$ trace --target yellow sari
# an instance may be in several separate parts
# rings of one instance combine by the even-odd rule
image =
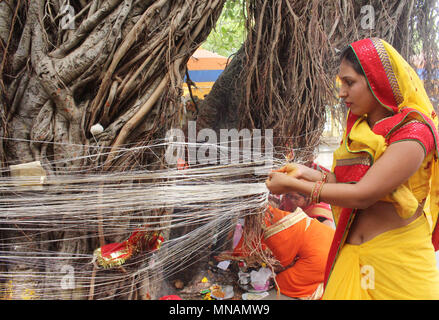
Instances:
[[[368,169],[385,151],[390,137],[400,128],[411,123],[416,122],[426,125],[428,134],[433,134],[435,149],[427,154],[421,167],[407,182],[401,185],[392,193],[380,200],[393,203],[399,215],[404,219],[413,216],[421,202],[425,201],[424,214],[406,226],[385,232],[360,245],[345,244],[345,240],[356,213],[356,209],[333,207],[333,213],[337,228],[329,255],[325,278],[325,291],[323,299],[439,299],[439,272],[436,266],[435,251],[438,247],[438,234],[436,226],[439,208],[438,198],[439,194],[437,117],[425,91],[422,82],[414,71],[392,46],[380,39],[372,38],[351,43],[351,47],[362,67],[370,89],[382,106],[393,112],[392,116],[381,121],[371,129],[366,120],[367,115],[359,117],[349,113],[342,143],[335,152],[333,170],[337,178],[337,182],[352,183],[358,182]]]

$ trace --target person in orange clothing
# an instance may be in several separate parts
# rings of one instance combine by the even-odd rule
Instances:
[[[278,196],[274,195],[270,195],[271,200],[279,203],[276,207],[284,211],[293,212],[298,207],[302,208],[305,213],[312,218],[315,218],[319,221],[335,229],[335,226],[333,218],[332,210],[329,204],[323,202],[313,203],[310,201],[310,197],[298,192],[289,192],[291,193],[282,194]],[[310,159],[305,165],[327,176],[329,172],[329,170],[315,163],[313,159]],[[294,165],[288,163],[281,168],[273,171],[276,172],[283,172],[289,175],[295,173]]]
[[[262,248],[269,248],[276,259],[280,262],[282,269],[278,270],[275,278],[279,291],[283,294],[290,297],[302,299],[319,299],[323,293],[323,282],[327,258],[334,234],[334,229],[320,222],[316,219],[310,217],[296,204],[303,204],[299,201],[290,201],[288,204],[292,212],[286,211],[273,207],[274,203],[268,207],[265,216],[265,227],[261,241]],[[235,256],[245,256],[246,252],[242,249],[243,237],[234,250]]]
[[[276,275],[276,282],[281,293],[290,297],[305,299],[320,299],[323,293],[323,283],[327,258],[334,234],[334,229],[310,217],[298,206],[293,212],[284,211],[277,208],[269,207],[265,221],[267,227],[264,232],[264,243],[272,252],[284,269]]]
[[[329,204],[322,202],[315,204],[309,204],[309,197],[307,197],[302,194],[296,192],[292,192],[280,196],[280,200],[279,209],[290,212],[294,211],[298,207],[302,208],[302,209],[309,217],[314,218],[323,223],[335,229],[331,208]]]

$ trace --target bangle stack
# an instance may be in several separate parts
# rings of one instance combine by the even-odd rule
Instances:
[[[311,204],[315,204],[320,202],[320,195],[324,184],[328,182],[328,175],[326,172],[322,172],[322,179],[316,182],[315,183],[312,189],[310,197],[310,202]]]

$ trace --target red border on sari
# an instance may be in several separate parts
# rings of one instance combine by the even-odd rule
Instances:
[[[394,94],[394,90],[395,84],[393,87],[389,80],[389,76],[392,72],[390,62],[387,61],[388,57],[384,47],[379,46],[379,39],[375,40],[369,38],[358,41],[351,44],[352,49],[354,50],[366,76],[370,87],[375,96],[380,102],[382,104],[389,108],[395,113],[398,111],[398,104]],[[356,53],[361,51],[361,57]]]

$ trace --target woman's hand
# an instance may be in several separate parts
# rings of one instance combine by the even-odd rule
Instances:
[[[279,172],[284,173],[290,176],[294,176],[293,177],[298,173],[298,164],[292,163],[288,163],[279,169],[273,170],[273,172]]]
[[[275,195],[288,193],[294,190],[292,184],[294,181],[296,179],[283,172],[275,171],[274,171],[270,173],[268,178],[265,183],[266,183],[267,188],[269,189],[272,194],[277,194]]]
[[[273,171],[284,173],[291,177],[298,179],[301,179],[309,181],[316,181],[320,179],[322,174],[318,171],[301,164],[295,163],[289,163],[278,169]]]

